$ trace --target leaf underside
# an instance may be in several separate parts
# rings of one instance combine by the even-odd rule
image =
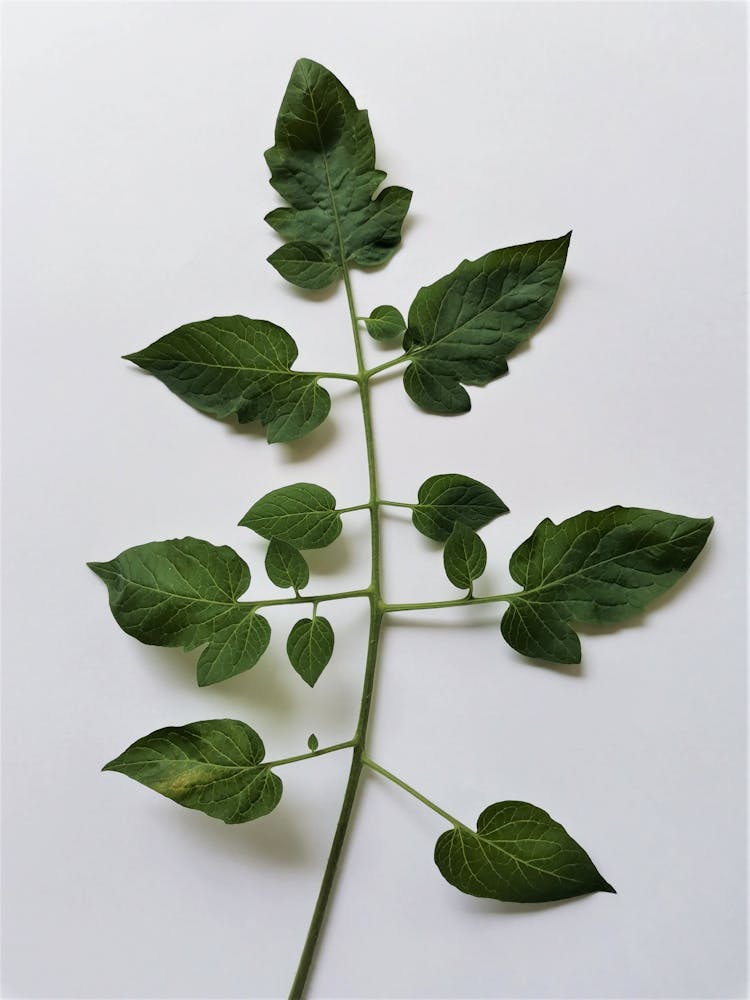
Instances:
[[[216,719],[160,729],[136,741],[119,756],[106,765],[103,770],[120,772],[188,808],[199,810],[228,824],[242,823],[267,815],[278,805],[282,794],[282,781],[263,763],[265,748],[259,735],[245,723],[229,719]]]
[[[325,547],[333,542],[339,535],[342,529],[341,516],[336,512],[336,500],[329,491],[315,484],[299,483],[271,491],[255,503],[238,524],[249,528],[267,539],[278,538],[297,549],[312,549]]]
[[[470,895],[508,902],[532,903],[559,900],[599,891],[614,892],[613,888],[600,874],[587,854],[549,814],[535,806],[525,802],[507,801],[491,805],[480,814],[476,833],[464,827],[451,829],[440,836],[435,847],[435,863],[446,880],[461,891]]]
[[[125,632],[146,644],[182,648],[187,651],[206,644],[198,660],[197,677],[199,686],[206,686],[229,678],[252,667],[268,647],[271,631],[267,620],[256,612],[253,605],[237,601],[250,585],[250,572],[244,561],[228,546],[217,547],[204,540],[187,537],[136,546],[126,550],[109,562],[87,564],[107,584],[112,615]]]
[[[368,267],[382,264],[392,256],[401,241],[401,228],[411,199],[411,192],[399,186],[385,187],[374,197],[386,174],[375,168],[375,147],[367,112],[358,109],[350,93],[328,69],[307,58],[296,62],[277,116],[274,146],[265,152],[273,186],[289,206],[275,209],[265,219],[288,243],[269,258],[285,278],[304,287],[321,288],[342,275],[342,266],[349,262]]]
[[[497,517],[508,512],[508,508],[494,491],[480,482],[464,475],[452,473],[432,476],[421,485],[418,492],[418,503],[414,506],[412,516],[413,524],[421,533],[434,540],[442,542],[447,541],[456,523],[461,523],[475,531],[485,526]]]
[[[655,510],[616,506],[600,511],[587,511],[556,524],[546,518],[512,555],[509,569],[514,580],[525,589],[511,598],[501,623],[502,635],[513,648],[527,656],[559,663],[578,663],[581,655],[580,642],[570,622],[606,625],[621,622],[643,611],[649,603],[667,591],[688,570],[704,546],[712,528],[713,518],[697,519]]]
[[[404,388],[417,405],[428,411],[441,414],[454,414],[468,411],[472,404],[464,386],[483,386],[508,372],[507,357],[532,335],[551,308],[561,280],[570,238],[569,232],[563,237],[495,250],[473,261],[464,260],[454,271],[418,292],[410,308],[404,348],[411,362],[404,372]]]
[[[285,330],[271,322],[239,316],[214,318],[182,326],[126,358],[154,375],[183,400],[200,411],[219,418],[235,415],[241,424],[257,420],[266,427],[268,443],[292,441],[310,432],[326,418],[330,409],[330,395],[319,385],[317,374],[292,371],[298,352],[295,342]]]

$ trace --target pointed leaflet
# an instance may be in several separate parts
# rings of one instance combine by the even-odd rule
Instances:
[[[297,357],[297,347],[288,333],[274,323],[240,316],[214,318],[180,327],[142,350],[125,357],[161,380],[171,391],[200,411],[223,419],[235,413],[240,423],[259,420],[266,428],[269,443],[290,441],[306,435],[325,419],[330,409],[330,396],[319,384],[316,373],[294,372],[291,367]]]
[[[461,474],[440,474],[429,478],[419,487],[418,502],[413,509],[412,519],[415,527],[423,534],[436,541],[447,541],[455,523],[459,522],[475,530],[485,526],[500,515],[508,512],[508,508],[492,489],[477,481]]]
[[[268,814],[279,804],[283,782],[262,763],[265,753],[263,742],[256,732],[243,722],[229,719],[199,721],[185,726],[162,728],[138,740],[102,769],[120,772],[188,808],[196,809],[230,824],[246,822]]]
[[[400,312],[393,305],[382,305],[373,309],[369,317],[363,319],[368,332],[375,340],[388,341],[400,336],[405,332],[406,324]]]
[[[112,613],[121,628],[130,635],[149,645],[174,646],[189,650],[207,644],[197,663],[198,685],[203,686],[224,680],[252,667],[269,645],[270,627],[266,619],[256,613],[254,605],[237,601],[250,584],[250,573],[244,561],[228,546],[217,547],[206,541],[187,537],[136,546],[126,550],[109,562],[87,564],[107,585]]]
[[[616,506],[600,511],[586,511],[556,525],[546,518],[511,556],[510,569],[513,579],[525,588],[519,595],[512,595],[501,625],[503,637],[513,648],[527,656],[563,663],[580,662],[580,641],[569,623],[613,624],[634,616],[673,585],[687,571],[703,547],[713,526],[713,519],[696,519],[654,510]]]
[[[474,580],[480,577],[485,570],[487,558],[486,548],[480,537],[470,528],[460,522],[456,522],[446,544],[443,556],[445,570],[449,580],[459,589],[471,588]]]
[[[330,660],[334,646],[334,632],[328,620],[317,615],[312,619],[302,619],[293,626],[287,641],[287,651],[291,664],[296,671],[312,688]]]
[[[534,332],[551,307],[562,276],[570,238],[570,233],[558,239],[541,241],[492,251],[474,261],[465,260],[451,273],[419,291],[410,309],[403,347],[411,361],[404,374],[404,387],[411,397],[422,409],[441,414],[466,412],[471,406],[469,395],[461,385],[483,386],[507,372],[506,358]]]
[[[319,742],[317,737],[314,733],[309,736],[307,743],[308,748],[312,753],[316,752],[319,746]]]
[[[268,260],[287,281],[300,287],[314,290],[325,288],[339,277],[339,270],[336,264],[326,257],[317,247],[305,242],[287,243],[269,256]]]
[[[332,543],[340,534],[342,527],[341,519],[336,510],[336,500],[329,491],[317,485],[308,483],[298,483],[269,492],[254,504],[239,523],[268,539],[276,537],[298,549],[311,549],[324,547]]]
[[[309,568],[304,558],[296,548],[281,539],[274,537],[270,542],[266,556],[265,563],[266,572],[272,583],[281,588],[292,588],[297,592],[305,587],[309,581]]]
[[[271,184],[291,207],[273,210],[265,220],[290,243],[285,250],[288,255],[301,254],[300,244],[317,248],[323,266],[340,273],[342,265],[350,261],[363,266],[380,265],[391,257],[400,242],[402,225],[412,194],[402,187],[388,187],[372,198],[386,175],[375,167],[375,148],[367,112],[357,109],[354,99],[338,79],[323,66],[306,58],[296,62],[276,122],[275,145],[264,154],[271,173]]]
[[[455,828],[442,834],[436,844],[434,856],[437,867],[448,882],[463,892],[475,896],[509,902],[533,903],[558,900],[598,891],[615,892],[612,886],[602,877],[585,851],[544,810],[525,802],[507,801],[494,804],[483,811],[478,820],[476,833],[465,827]]]

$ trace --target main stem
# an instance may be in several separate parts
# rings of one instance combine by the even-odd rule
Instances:
[[[381,590],[380,551],[381,550],[376,461],[370,399],[369,377],[365,366],[350,278],[347,267],[344,262],[343,275],[357,359],[359,389],[363,418],[369,478],[369,503],[371,526],[371,580],[369,589],[370,621],[365,671],[359,717],[352,745],[352,759],[343,801],[314,911],[293,984],[289,996],[290,1000],[299,1000],[303,995],[323,925],[340,858],[350,823],[357,790],[363,767],[363,756],[372,703],[383,610]]]

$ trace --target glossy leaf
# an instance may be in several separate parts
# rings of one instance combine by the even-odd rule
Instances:
[[[473,261],[465,260],[451,273],[419,291],[410,308],[404,348],[412,362],[404,372],[404,384],[407,392],[420,407],[431,412],[447,414],[470,410],[471,400],[463,385],[483,386],[507,372],[507,357],[535,331],[552,306],[563,273],[570,237],[569,233],[563,237],[495,250]]]
[[[265,748],[259,735],[245,723],[230,719],[216,719],[160,729],[138,740],[102,769],[120,772],[188,808],[195,809],[229,824],[242,823],[267,815],[278,805],[282,794],[282,781],[263,763]]]
[[[418,492],[418,502],[413,509],[412,519],[415,527],[423,534],[434,540],[443,542],[447,540],[457,521],[476,531],[501,515],[508,512],[508,508],[492,489],[469,477],[453,473],[432,476],[421,485]]]
[[[308,685],[313,686],[331,659],[334,646],[334,632],[328,620],[320,616],[310,619],[302,619],[293,626],[287,641],[287,653],[294,669]]]
[[[336,263],[328,257],[317,247],[309,243],[299,241],[285,244],[268,257],[268,261],[274,266],[281,276],[291,283],[303,288],[315,290],[324,288],[333,283],[340,275],[340,270]]]
[[[443,557],[446,574],[453,585],[460,589],[471,588],[473,581],[480,577],[486,568],[487,554],[485,545],[479,536],[470,528],[460,522],[456,522],[445,546]]]
[[[381,341],[388,341],[400,336],[405,332],[406,324],[402,314],[392,305],[382,305],[373,309],[369,317],[365,318],[364,323],[369,334],[375,339]]]
[[[401,187],[387,187],[374,197],[386,174],[375,168],[375,147],[367,112],[358,109],[350,93],[330,71],[310,59],[300,59],[295,65],[278,116],[275,132],[275,145],[264,154],[271,173],[271,184],[291,207],[274,209],[265,219],[286,240],[315,246],[325,261],[332,261],[340,269],[343,263],[352,262],[366,267],[381,264],[390,258],[400,243],[402,224],[411,200],[411,192]]]
[[[250,584],[250,572],[245,562],[228,546],[217,547],[204,540],[188,537],[144,544],[127,549],[111,561],[87,564],[107,585],[113,617],[125,632],[146,644],[182,648],[188,651],[206,644],[197,664],[198,685],[204,686],[224,680],[252,667],[267,648],[270,638],[270,626],[251,604],[237,601]]]
[[[713,519],[696,519],[654,510],[616,506],[600,511],[587,511],[556,524],[546,518],[511,556],[510,571],[513,579],[525,589],[512,597],[502,620],[502,635],[513,648],[528,656],[560,663],[580,662],[580,642],[570,623],[612,624],[631,618],[671,587],[687,571],[704,546],[712,528]]]
[[[240,423],[258,420],[266,427],[268,442],[286,442],[302,437],[320,424],[330,412],[330,396],[319,384],[317,374],[296,372],[291,367],[297,357],[297,347],[290,335],[280,327],[267,321],[229,315],[182,326],[156,341],[148,347],[125,357],[161,380],[169,389],[198,410],[220,418],[236,415]]]
[[[311,483],[298,483],[271,491],[255,503],[238,524],[249,528],[267,539],[278,538],[298,549],[312,549],[325,547],[333,542],[340,534],[342,527],[341,519],[336,510],[336,501],[332,494],[324,488]]]
[[[293,546],[279,538],[273,537],[270,542],[266,556],[265,563],[266,572],[272,583],[281,588],[292,588],[297,592],[303,589],[309,581],[309,568],[302,554]]]
[[[435,846],[435,862],[446,880],[461,891],[470,895],[508,902],[535,903],[559,900],[599,891],[616,892],[600,874],[587,854],[566,831],[543,810],[526,802],[507,801],[491,805],[479,815],[476,833],[465,827],[454,828],[441,835]]]

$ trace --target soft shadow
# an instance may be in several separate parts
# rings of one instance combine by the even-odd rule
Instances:
[[[582,897],[539,903],[511,903],[469,896],[462,893],[460,905],[463,910],[468,913],[513,916],[535,913],[541,911],[553,910],[575,902]]]
[[[314,457],[321,451],[325,450],[338,436],[338,429],[334,420],[329,417],[310,433],[295,441],[282,443],[284,459],[291,464],[304,462]]]
[[[268,863],[286,867],[305,867],[310,860],[309,839],[278,807],[276,811],[255,821],[237,825],[226,825],[212,817],[198,816],[194,810],[167,810],[161,820],[173,823],[176,833],[184,839],[193,841],[223,856],[234,856],[256,867],[259,858]]]
[[[210,696],[213,691],[232,697],[272,712],[281,719],[287,717],[293,706],[287,682],[293,675],[292,668],[274,649],[268,649],[252,668],[224,681],[204,687],[202,691]],[[154,669],[170,675],[176,684],[193,689],[197,686],[196,674],[197,664],[202,649],[185,652],[175,648],[146,646],[143,653],[148,669]]]
[[[341,535],[330,545],[323,549],[311,550],[305,550],[304,554],[312,574],[329,575],[335,574],[351,563],[352,555],[351,532],[342,531]]]

